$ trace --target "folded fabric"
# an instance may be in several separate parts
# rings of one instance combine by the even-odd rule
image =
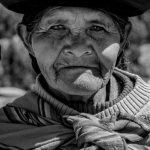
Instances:
[[[13,109],[20,111],[20,115],[23,113],[28,118],[26,124],[21,123],[19,118],[16,123],[12,123],[8,122],[0,123],[0,148],[19,149],[24,149],[49,150],[47,149],[53,150],[57,149],[68,150],[72,149],[97,150],[102,148],[108,150],[139,150],[146,149],[149,145],[150,136],[149,138],[150,125],[146,123],[146,120],[140,117],[136,118],[127,114],[117,113],[109,117],[100,120],[97,116],[83,113],[75,115],[65,115],[61,117],[61,122],[57,122],[48,118],[44,118],[26,110],[8,106],[3,111],[14,111]],[[25,116],[20,116],[21,117],[25,119]]]
[[[93,113],[94,108],[93,105],[84,105],[80,102],[75,109],[63,103],[55,98],[43,88],[39,77],[37,80],[35,88],[22,97],[16,100],[12,103],[0,109],[0,149],[8,149],[12,150],[17,149],[55,150],[125,150],[146,150],[150,149],[150,110],[149,112],[150,104],[150,89],[149,85],[145,83],[137,76],[118,70],[114,75],[118,72],[118,77],[125,81],[126,85],[121,95],[116,99],[101,105],[100,109],[96,109]],[[133,90],[129,80],[127,83],[126,77],[129,77],[136,82]],[[84,112],[86,113],[79,113]]]

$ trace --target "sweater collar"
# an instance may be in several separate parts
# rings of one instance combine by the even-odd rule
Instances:
[[[143,81],[139,76],[126,72],[116,68],[113,75],[114,75],[117,80],[120,80],[124,87],[120,95],[115,99],[111,101],[105,102],[101,104],[96,107],[92,105],[85,105],[82,103],[78,103],[70,105],[71,104],[66,105],[49,94],[42,86],[39,80],[40,76],[37,77],[36,83],[33,87],[33,91],[38,94],[42,98],[52,105],[55,109],[56,107],[59,114],[64,115],[66,114],[69,115],[73,115],[78,114],[81,112],[89,113],[94,114],[99,117],[101,118],[110,116],[110,115],[116,113],[114,112],[120,111],[131,114],[132,115],[136,115],[139,110],[149,101],[149,95],[146,94],[150,92],[150,86]],[[134,88],[133,86],[132,82],[133,84],[134,82]]]

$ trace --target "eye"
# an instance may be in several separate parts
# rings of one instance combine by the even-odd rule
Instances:
[[[63,25],[54,25],[50,27],[50,29],[55,30],[66,30],[66,27]]]
[[[104,27],[96,25],[94,25],[90,27],[89,30],[92,31],[98,32],[101,31],[106,31]]]

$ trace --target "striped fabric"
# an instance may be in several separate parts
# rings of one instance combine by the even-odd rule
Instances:
[[[102,148],[108,150],[142,150],[150,148],[149,144],[150,136],[149,138],[150,124],[149,118],[150,112],[150,86],[143,81],[139,76],[135,75],[116,69],[114,74],[115,78],[120,78],[124,87],[121,94],[114,100],[106,102],[99,107],[95,108],[89,104],[85,106],[90,109],[86,109],[84,104],[65,104],[50,95],[42,86],[39,77],[32,91],[27,93],[27,94],[4,107],[0,109],[0,149],[16,150],[23,149],[48,150],[79,150],[100,149]],[[95,109],[94,112],[90,110]]]

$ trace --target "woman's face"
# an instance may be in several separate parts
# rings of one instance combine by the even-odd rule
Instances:
[[[45,78],[50,87],[61,92],[72,95],[85,95],[92,94],[93,91],[78,87],[74,85],[74,81],[84,72],[87,70],[90,70],[94,76],[99,77],[103,82],[103,86],[105,86],[109,80],[111,73],[112,69],[115,65],[119,50],[119,48],[114,49],[108,47],[115,43],[120,43],[120,35],[118,30],[111,17],[101,11],[84,8],[64,7],[60,7],[62,8],[49,9],[45,12],[43,16],[35,30],[32,36],[32,46],[33,52],[37,60],[41,72]]]

